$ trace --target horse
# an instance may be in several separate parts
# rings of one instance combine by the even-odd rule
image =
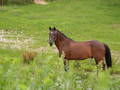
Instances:
[[[97,41],[98,40],[84,41],[80,42],[72,40],[73,39],[69,38],[64,34],[54,27],[53,28],[49,27],[49,44],[51,47],[54,43],[55,44],[59,52],[59,56],[60,58],[63,53],[64,55],[64,70],[67,71],[68,71],[69,67],[68,69],[68,64],[69,62],[67,61],[74,60],[84,60],[89,58],[93,58],[95,60],[97,68],[98,68],[98,65],[101,64],[104,71],[107,67],[108,68],[112,67],[112,62],[111,53],[110,49],[107,44]]]

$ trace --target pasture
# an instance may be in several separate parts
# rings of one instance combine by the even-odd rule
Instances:
[[[59,0],[57,1],[48,2],[48,5],[37,5],[33,4],[25,5],[15,5],[1,6],[0,9],[0,90],[120,90],[120,4],[119,0]],[[112,55],[113,66],[110,70],[104,71],[100,71],[98,77],[96,74],[96,68],[95,61],[90,59],[82,61],[74,62],[76,61],[69,61],[70,66],[70,70],[66,73],[64,70],[63,58],[58,58],[58,52],[55,46],[51,48],[48,43],[48,37],[49,29],[48,31],[49,26],[55,26],[67,36],[77,41],[96,40],[106,43],[110,47]],[[34,51],[38,53],[34,60],[29,64],[23,62],[22,54],[26,51]]]

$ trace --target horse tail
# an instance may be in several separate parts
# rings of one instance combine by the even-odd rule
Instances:
[[[110,49],[106,44],[104,44],[105,50],[105,61],[106,59],[107,68],[113,67],[112,66],[112,61]]]

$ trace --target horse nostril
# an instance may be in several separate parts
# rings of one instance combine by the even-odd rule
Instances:
[[[52,46],[52,42],[50,41],[48,41],[50,46]]]
[[[48,43],[50,44],[51,47],[52,45],[52,43]]]

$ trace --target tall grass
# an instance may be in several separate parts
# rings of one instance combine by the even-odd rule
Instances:
[[[22,58],[19,56],[21,52],[12,51],[11,54],[13,57],[9,56],[9,55],[5,53],[5,55],[8,55],[7,57],[2,59],[2,55],[0,55],[0,57],[2,61],[0,61],[0,90],[17,90],[15,89],[22,90],[119,90],[119,81],[117,80],[112,79],[110,74],[109,71],[103,72],[99,72],[99,75],[97,76],[96,72],[87,72],[83,69],[81,68],[87,63],[82,63],[81,67],[79,69],[74,67],[74,62],[70,62],[70,70],[67,72],[64,71],[63,60],[62,58],[58,58],[58,56],[54,54],[48,53],[50,52],[44,53],[39,53],[39,54],[35,60],[29,64],[27,64],[23,63]],[[92,69],[95,70],[97,69]],[[7,52],[9,52],[8,50]],[[93,65],[92,67],[94,67]]]

